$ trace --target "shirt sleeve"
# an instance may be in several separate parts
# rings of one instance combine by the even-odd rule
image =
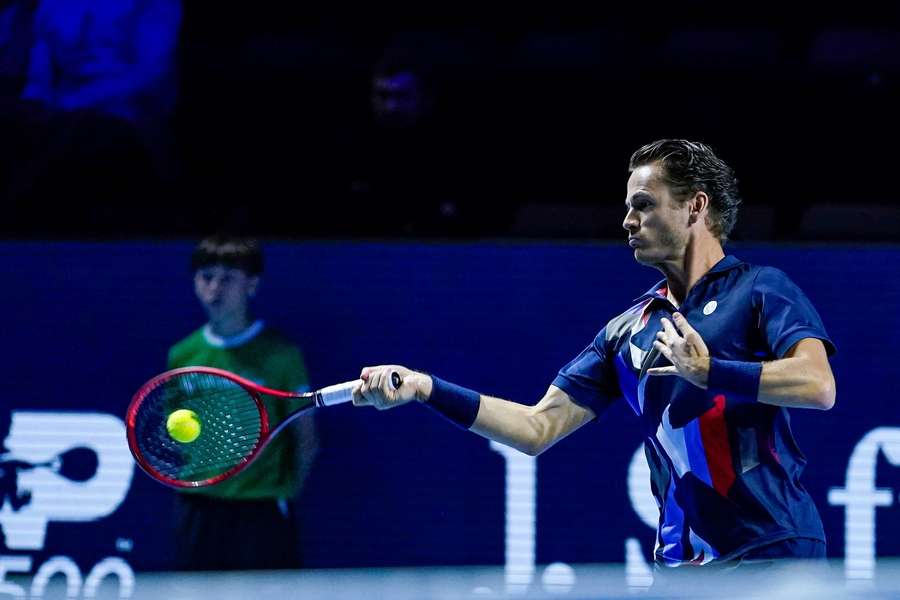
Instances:
[[[560,370],[552,384],[568,394],[579,404],[592,410],[597,417],[601,414],[621,395],[606,335],[605,327],[588,346],[577,356]]]
[[[754,305],[760,316],[759,328],[770,351],[779,358],[783,357],[791,347],[803,338],[816,338],[822,341],[829,357],[836,352],[836,348],[826,332],[824,325],[818,313],[810,301],[795,283],[788,278],[786,274],[776,268],[766,267],[761,269],[754,284],[753,295]]]

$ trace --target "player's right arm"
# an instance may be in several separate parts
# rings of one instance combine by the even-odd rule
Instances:
[[[593,419],[595,415],[593,411],[576,403],[571,396],[558,387],[551,385],[543,397],[536,405],[528,406],[493,397],[482,395],[477,418],[470,430],[486,438],[505,444],[532,456],[537,455]]]
[[[535,405],[529,406],[482,394],[479,398],[476,417],[469,430],[491,440],[507,445],[530,455],[537,455],[594,418],[596,414],[590,409],[580,405],[568,394],[552,384],[542,399]],[[358,406],[373,406],[379,409],[392,408],[414,400],[427,404],[431,398],[433,389],[433,380],[431,376],[394,365],[363,368],[361,376],[363,383],[353,391],[353,403]],[[403,383],[397,390],[390,385],[390,374],[395,371],[400,374]]]

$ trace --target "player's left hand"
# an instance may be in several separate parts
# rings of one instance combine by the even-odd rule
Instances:
[[[646,372],[652,376],[665,376],[676,375],[703,389],[707,389],[710,364],[710,356],[706,345],[702,338],[680,313],[673,313],[674,327],[671,321],[665,318],[662,319],[663,330],[657,333],[657,338],[654,342],[654,347],[671,362],[671,366],[651,368]]]

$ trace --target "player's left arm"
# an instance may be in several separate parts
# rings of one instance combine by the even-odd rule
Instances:
[[[762,403],[780,406],[828,410],[834,405],[836,388],[834,377],[829,364],[826,349],[822,341],[816,338],[809,337],[798,340],[780,359],[762,363],[757,394],[755,400]],[[702,389],[708,389],[712,360],[704,341],[682,315],[675,313],[673,320],[663,319],[663,330],[658,333],[654,345],[673,365],[649,369],[648,374],[655,376],[680,376]]]
[[[834,406],[836,394],[836,385],[823,342],[816,338],[804,338],[795,343],[787,352],[784,358],[763,363],[758,400],[762,403],[788,407],[811,408],[827,410]]]

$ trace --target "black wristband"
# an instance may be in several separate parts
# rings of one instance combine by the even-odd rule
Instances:
[[[757,402],[762,368],[762,363],[756,362],[749,362],[733,361],[711,358],[708,380],[708,390],[714,393],[721,393],[727,397],[741,402]]]
[[[432,392],[425,404],[455,424],[467,430],[472,426],[476,419],[480,405],[480,394],[475,391],[450,383],[432,375]]]

